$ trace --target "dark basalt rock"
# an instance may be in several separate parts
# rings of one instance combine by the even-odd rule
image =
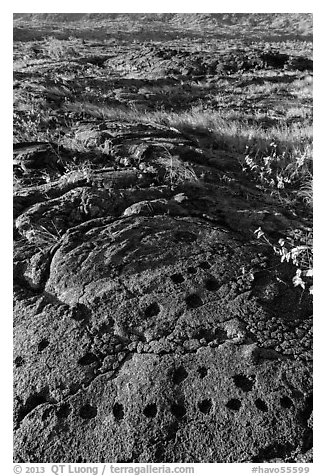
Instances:
[[[308,462],[312,460],[312,296],[291,284],[294,270],[288,263],[277,264],[270,249],[253,241],[253,231],[260,226],[278,239],[290,229],[305,229],[301,218],[245,178],[237,154],[216,139],[213,146],[209,129],[177,128],[137,120],[92,118],[87,122],[82,111],[73,113],[79,123],[65,128],[61,143],[23,142],[14,144],[14,172],[18,182],[14,198],[14,418],[14,461],[35,463],[98,462],[166,462],[170,463],[267,462]],[[183,103],[193,92],[203,97],[196,81],[209,74],[212,85],[220,77],[266,69],[310,71],[313,63],[302,56],[293,57],[275,50],[190,51],[174,46],[146,42],[130,47],[110,45],[108,54],[81,55],[72,60],[43,66],[67,74],[77,68],[80,76],[75,88],[84,100],[81,85],[91,66],[109,78],[93,77],[92,87],[108,91],[108,106],[130,104],[142,94],[141,104],[170,104]],[[26,81],[34,71],[29,65],[24,73],[17,72],[16,81]],[[60,96],[60,88],[49,93]],[[249,75],[239,78],[250,83]],[[153,90],[147,91],[150,77]]]
[[[35,169],[47,169],[58,170],[64,173],[64,167],[55,149],[55,145],[50,143],[36,142],[26,142],[24,143],[18,143],[13,145],[14,166],[19,167],[25,172]]]
[[[21,291],[17,294],[15,312],[15,453],[20,461],[65,462],[76,460],[82,455],[89,462],[114,461],[152,462],[217,462],[268,461],[281,453],[284,461],[309,450],[310,440],[306,397],[311,391],[308,303],[301,311],[293,305],[298,298],[298,291],[291,286],[278,293],[279,282],[265,270],[266,256],[257,254],[257,246],[243,240],[238,215],[240,199],[232,199],[232,185],[217,190],[210,182],[180,179],[174,188],[168,173],[162,174],[164,183],[149,188],[139,175],[139,170],[128,167],[124,170],[93,169],[83,186],[80,181],[56,182],[45,191],[43,185],[24,195],[26,210],[18,210],[16,252],[16,282]],[[154,167],[157,160],[154,147],[146,162]],[[251,207],[251,215],[242,214],[243,223],[250,223],[256,207]],[[218,215],[225,210],[224,224],[220,225]],[[160,164],[168,172],[169,160]],[[133,141],[140,143],[136,133]],[[132,189],[137,182],[141,188]]]

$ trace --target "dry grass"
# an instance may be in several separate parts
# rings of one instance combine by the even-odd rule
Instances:
[[[222,117],[220,112],[209,110],[204,111],[194,109],[186,112],[178,113],[161,111],[147,112],[142,112],[136,109],[102,107],[92,104],[70,104],[70,109],[76,112],[83,110],[83,112],[103,120],[132,121],[139,121],[163,124],[193,135],[206,135],[210,142],[212,148],[217,148],[235,152],[243,156],[243,166],[248,168],[258,180],[260,176],[263,183],[273,185],[280,188],[289,184],[300,189],[298,196],[304,197],[307,202],[311,203],[312,194],[307,191],[312,189],[311,183],[313,150],[312,145],[313,131],[311,125],[303,124],[296,122],[289,125],[285,122],[267,129],[249,123],[234,115],[232,120]]]
[[[66,59],[70,57],[75,57],[77,54],[76,49],[69,43],[62,41],[58,39],[53,36],[48,38],[44,48],[44,53],[49,57],[56,60]]]

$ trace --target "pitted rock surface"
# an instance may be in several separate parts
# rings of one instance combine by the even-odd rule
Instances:
[[[117,369],[99,376],[72,396],[57,403],[44,402],[37,406],[33,412],[24,418],[17,432],[22,442],[32,427],[34,438],[18,448],[20,458],[35,461],[35,456],[41,452],[43,462],[60,461],[64,452],[68,461],[89,462],[120,461],[144,462],[148,461],[203,462],[243,462],[257,458],[257,444],[261,455],[272,457],[279,453],[288,454],[304,436],[304,412],[307,377],[304,370],[289,362],[254,362],[251,346],[224,343],[217,348],[201,347],[195,352],[182,354],[160,355],[152,352],[130,353],[120,361]],[[42,447],[37,446],[42,439]]]
[[[88,169],[62,174],[59,169],[51,182],[22,187],[15,193],[15,357],[15,462],[217,462],[310,461],[312,444],[311,297],[292,285],[293,268],[287,263],[278,266],[269,249],[252,240],[252,231],[260,226],[280,237],[287,229],[305,227],[296,215],[243,178],[237,160],[222,152],[212,161],[203,139],[189,136],[167,127],[144,124],[106,122],[78,129],[75,137],[91,148],[111,140],[111,152],[92,163]],[[62,164],[68,159],[62,151]]]

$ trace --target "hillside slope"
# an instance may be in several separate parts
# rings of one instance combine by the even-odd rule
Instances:
[[[311,39],[312,35],[313,25],[312,14],[302,13],[224,13],[130,13],[122,13],[14,13],[14,22],[18,23],[22,21],[31,23],[31,26],[40,23],[82,23],[86,26],[103,26],[112,22],[133,24],[150,25],[154,22],[158,25],[180,29],[213,29],[228,28],[232,31],[235,30],[242,34],[247,33],[258,33],[262,35],[270,34],[297,35]]]

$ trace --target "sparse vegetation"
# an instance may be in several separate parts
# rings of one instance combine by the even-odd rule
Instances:
[[[67,60],[67,58],[71,57],[75,57],[77,53],[75,49],[72,45],[67,44],[58,39],[54,37],[49,37],[44,47],[44,53],[51,58],[57,60],[63,59]]]
[[[51,220],[50,226],[51,228],[49,229],[44,226],[40,225],[37,229],[34,230],[33,236],[33,240],[38,248],[42,251],[48,249],[57,244],[64,234],[59,230],[55,223]]]
[[[269,245],[277,256],[279,256],[281,263],[285,261],[296,266],[296,272],[292,280],[294,287],[299,286],[304,289],[309,285],[309,293],[313,295],[313,287],[312,283],[313,275],[313,257],[312,236],[312,232],[303,232],[300,230],[296,230],[292,231],[291,236],[286,237],[286,239],[279,239],[277,244],[273,244],[260,227],[254,232],[258,239]]]
[[[312,207],[312,159],[313,155],[312,144],[312,126],[298,123],[274,125],[265,130],[258,125],[251,124],[237,114],[232,119],[224,118],[222,113],[211,110],[199,110],[195,108],[189,111],[181,113],[163,111],[145,112],[138,111],[137,109],[113,108],[91,104],[67,105],[70,110],[79,111],[102,120],[144,121],[167,125],[180,131],[192,134],[205,134],[211,150],[219,148],[239,154],[239,160],[245,173],[250,173],[253,179],[271,189],[285,190],[291,190],[293,197],[304,200],[308,205]],[[259,115],[255,118],[258,123]]]
[[[76,133],[80,124],[95,124],[115,121],[154,124],[172,128],[192,139],[204,150],[208,160],[219,156],[222,150],[235,156],[243,172],[243,177],[256,183],[265,194],[292,208],[305,207],[305,214],[311,214],[313,200],[312,185],[313,166],[312,133],[312,74],[310,70],[297,69],[313,53],[308,35],[310,18],[298,15],[293,19],[300,34],[308,36],[300,41],[293,40],[290,35],[257,42],[255,38],[266,17],[241,16],[242,28],[248,28],[248,40],[240,50],[237,41],[232,38],[237,29],[237,15],[143,15],[139,29],[139,16],[102,15],[96,26],[91,16],[76,16],[68,31],[60,16],[52,14],[42,19],[47,34],[39,40],[36,29],[34,41],[14,42],[15,78],[14,137],[16,142],[47,141],[55,143],[71,153],[71,162],[64,165],[67,175],[89,176],[92,168],[90,154],[98,159],[105,156],[107,161],[124,160],[109,139],[98,142],[82,140]],[[188,165],[183,165],[179,158],[162,149],[162,155],[170,163],[168,176],[171,186],[183,180],[198,181],[195,171]],[[130,47],[119,46],[119,34],[116,40],[105,34],[103,27],[109,21],[113,30],[123,22],[128,22],[135,36],[134,53],[130,53]],[[141,51],[143,38],[153,26],[153,22],[164,26],[169,35],[164,40],[164,46],[151,40]],[[214,28],[221,21],[228,25],[229,39],[222,44],[220,39],[214,39]],[[284,19],[275,14],[270,16],[271,32],[284,30],[294,23],[284,24]],[[206,40],[199,35],[193,38],[190,48],[188,34],[205,30]],[[268,66],[266,61],[285,61],[285,67]],[[16,17],[16,25],[22,27],[27,17],[23,15]],[[53,175],[43,172],[43,182],[50,183]],[[188,33],[183,37],[176,35],[180,27],[184,33],[186,24]],[[216,65],[215,50],[222,54],[220,63]],[[224,183],[233,183],[234,178],[224,175]],[[233,51],[243,51],[238,58]],[[25,81],[24,74],[33,79]],[[295,242],[288,249],[297,248]],[[263,53],[259,56],[259,47]]]

